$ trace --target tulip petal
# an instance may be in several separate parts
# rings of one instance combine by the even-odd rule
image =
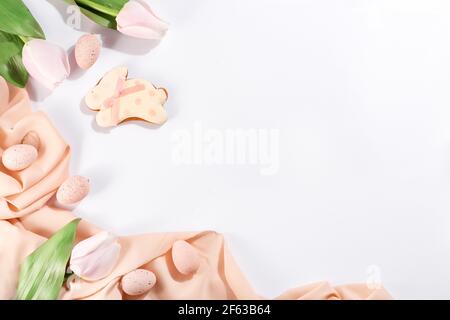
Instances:
[[[146,27],[138,26],[130,26],[128,27],[118,27],[118,31],[126,35],[131,36],[136,38],[147,39],[160,40],[163,36],[164,35],[154,30],[150,29]]]
[[[89,281],[93,281],[101,279],[109,275],[116,264],[119,257],[121,247],[115,236],[107,232],[101,232],[77,244],[72,251],[69,268],[79,277]]]
[[[63,81],[65,80],[70,73],[70,67],[67,54],[63,49],[58,46],[41,39],[33,39],[25,44],[23,48],[22,55],[23,63],[29,74],[44,86],[49,89],[52,90]]]
[[[168,28],[168,24],[155,15],[149,6],[145,2],[132,0],[126,3],[116,18],[117,26],[117,30],[124,34],[138,38],[149,39],[161,39],[164,35]]]
[[[71,256],[71,260],[79,258],[85,256],[94,251],[104,243],[110,236],[109,232],[103,231],[98,233],[93,236],[86,239],[80,242],[73,248]]]
[[[101,249],[96,251],[89,256],[89,263],[86,264],[86,268],[81,276],[84,279],[94,281],[101,279],[109,275],[116,264],[119,257],[121,246],[117,243],[113,243],[112,245],[106,246]]]

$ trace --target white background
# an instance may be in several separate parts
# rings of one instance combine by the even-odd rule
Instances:
[[[450,298],[450,5],[447,1],[369,0],[154,0],[151,4],[156,12],[171,23],[170,31],[159,45],[128,39],[113,31],[95,30],[103,35],[104,48],[97,64],[84,74],[78,70],[48,97],[39,90],[33,94],[36,109],[45,110],[73,148],[72,173],[91,177],[93,191],[76,210],[77,214],[104,228],[120,234],[211,229],[224,233],[239,264],[257,291],[269,297],[274,297],[290,287],[326,279],[335,284],[364,281],[372,276],[381,276],[384,285],[395,298]],[[171,139],[177,130],[192,130],[198,120],[206,129],[255,128],[280,130],[280,166],[277,174],[264,177],[256,166],[176,166],[172,160],[173,143]],[[94,115],[81,103],[85,93],[108,69],[121,64],[128,66],[131,77],[145,78],[169,90],[169,99],[166,105],[170,120],[157,130],[144,124],[126,124],[105,133],[93,124]],[[61,0],[42,1],[26,0],[27,4],[46,32],[47,38],[69,50],[83,33],[93,29],[84,19],[79,31],[65,24],[68,16]]]

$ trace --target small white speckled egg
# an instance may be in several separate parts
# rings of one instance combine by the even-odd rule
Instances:
[[[64,182],[60,186],[56,194],[56,198],[59,203],[63,205],[69,205],[77,203],[87,196],[89,192],[90,188],[89,180],[87,178],[80,176],[71,176]]]
[[[181,240],[177,240],[173,245],[172,250],[172,257],[174,264],[176,268],[181,274],[188,275],[196,272],[200,265],[200,259],[199,255],[194,247],[185,241]]]
[[[19,171],[24,169],[28,167],[37,159],[38,155],[36,148],[30,145],[26,144],[18,144],[10,147],[5,150],[2,155],[2,162],[5,167],[9,170],[14,171]]]
[[[24,136],[22,140],[22,144],[30,145],[36,148],[36,150],[39,150],[40,144],[40,140],[39,136],[36,132],[32,131],[30,131]]]
[[[99,39],[96,35],[90,34],[86,34],[81,36],[77,42],[75,48],[75,59],[79,67],[83,69],[88,69],[94,65],[98,58],[100,54],[101,47],[101,43]]]
[[[152,288],[153,288],[156,283],[156,277],[154,273],[150,271],[143,269],[139,269],[132,271],[122,277],[121,282],[122,290],[128,295],[134,296],[143,294],[147,292]]]

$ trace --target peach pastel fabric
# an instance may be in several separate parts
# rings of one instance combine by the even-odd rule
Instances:
[[[185,233],[158,233],[119,237],[122,248],[119,261],[109,276],[98,281],[72,280],[61,290],[60,299],[265,299],[254,291],[240,270],[226,246],[222,235],[210,231]],[[38,159],[29,167],[19,172],[10,172],[0,164],[0,299],[14,299],[21,262],[45,240],[70,221],[77,217],[71,212],[48,206],[48,201],[54,194],[61,183],[67,178],[70,153],[70,149],[45,115],[41,112],[32,112],[27,94],[24,90],[12,87],[0,77],[0,154],[9,146],[19,143],[30,130],[37,132],[41,141]],[[382,288],[370,289],[364,284],[332,287],[326,281],[289,290],[277,299],[389,299],[390,295]],[[191,244],[199,254],[201,261],[198,271],[192,275],[183,275],[176,270],[171,257],[171,247],[178,240],[184,240]],[[121,277],[129,272],[139,268],[150,270],[156,274],[157,283],[148,293],[138,296],[127,296],[122,290],[120,284]],[[102,231],[86,221],[80,221],[76,242]]]

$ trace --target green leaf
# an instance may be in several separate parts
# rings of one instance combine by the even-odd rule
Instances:
[[[76,4],[82,5],[87,8],[91,8],[97,11],[116,17],[120,11],[123,7],[129,0],[74,0],[78,3]]]
[[[14,85],[22,88],[26,85],[28,78],[28,74],[22,62],[22,49],[24,44],[21,39],[17,36],[0,31],[0,74],[5,80]]]
[[[0,0],[0,30],[8,33],[20,36],[35,38],[46,39],[43,31],[28,9],[25,5],[22,0]]]
[[[86,9],[80,6],[80,11],[87,17],[94,22],[102,26],[113,29],[116,29],[117,25],[115,18],[102,13],[91,9],[91,10]]]
[[[78,224],[81,219],[74,219],[45,242],[31,254],[26,259],[21,266],[19,281],[16,297],[17,300],[56,300],[63,284],[67,264],[71,254]]]
[[[81,12],[87,17],[94,22],[102,26],[113,29],[116,29],[117,26],[115,18],[115,15],[110,15],[103,12],[98,11],[91,7],[87,4],[83,4],[82,1],[68,0],[62,0],[69,4],[74,5],[78,5]],[[128,0],[119,0],[127,2]]]

